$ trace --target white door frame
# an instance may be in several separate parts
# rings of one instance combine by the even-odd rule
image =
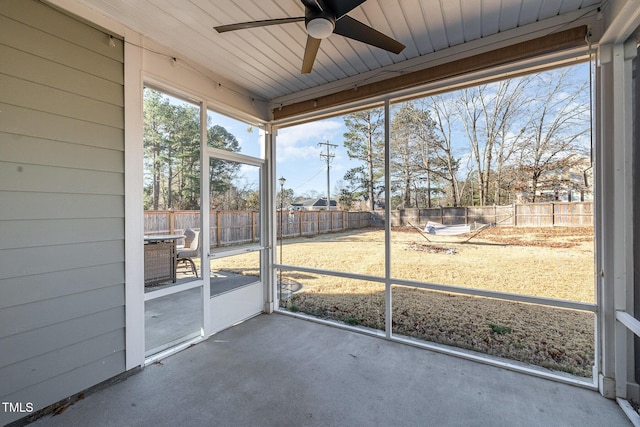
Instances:
[[[203,248],[202,277],[210,278],[210,261],[247,252],[259,252],[260,278],[256,282],[218,296],[211,297],[210,288],[206,282],[204,287],[205,305],[205,337],[214,334],[248,318],[256,316],[264,311],[265,301],[268,291],[264,284],[267,276],[265,263],[267,247],[266,242],[267,233],[266,214],[267,210],[265,193],[268,187],[266,183],[266,160],[239,153],[206,146],[203,151],[202,170],[203,191],[202,198],[202,218],[206,220],[206,226],[203,220],[203,230],[210,230],[208,205],[210,207],[209,190],[209,165],[211,159],[230,161],[259,168],[259,184],[258,188],[260,204],[259,214],[260,222],[260,240],[258,244],[238,250],[233,248],[212,254],[209,249],[211,247],[210,236],[208,232],[203,233]]]

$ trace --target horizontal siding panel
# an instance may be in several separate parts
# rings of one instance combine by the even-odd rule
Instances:
[[[96,290],[124,283],[124,262],[87,267],[82,267],[74,269],[12,278],[0,279],[0,309],[45,300],[62,297],[68,295]]]
[[[65,66],[123,85],[123,63],[106,57],[94,51],[51,35],[36,28],[28,26],[0,15],[0,43],[32,54],[48,60],[54,63],[63,64]],[[108,40],[106,36],[104,41],[108,44]]]
[[[0,132],[4,132],[32,137],[62,141],[78,144],[124,151],[124,130],[112,127],[70,118],[7,104],[0,104],[0,110],[2,110],[3,119],[0,123]]]
[[[25,360],[29,359],[85,341],[93,337],[103,335],[125,327],[125,318],[124,307],[118,307],[65,322],[47,326],[21,334],[14,335],[0,340],[0,348],[4,349],[0,354],[0,368]]]
[[[3,119],[0,123],[0,132],[61,141],[116,150],[124,150],[124,130],[112,127],[33,110],[8,104],[0,103]]]
[[[39,1],[31,0],[3,0],[0,10],[0,151],[0,358],[0,394],[3,400],[34,402],[37,410],[125,371],[124,200],[124,90],[123,43],[117,39],[115,48],[109,47],[109,35]],[[23,416],[0,411],[0,426]]]
[[[122,85],[72,68],[61,64],[51,62],[43,58],[0,44],[0,55],[3,59],[0,63],[0,73],[9,75],[48,86],[118,106],[124,106],[124,91]]]
[[[120,285],[124,282],[124,262],[110,264],[51,273],[11,278],[0,280],[0,308],[5,308],[14,305],[26,304],[46,299],[54,298],[84,291],[99,289],[107,286]],[[68,265],[80,260],[69,259]],[[19,253],[28,253],[24,249]],[[51,266],[48,268],[55,268],[60,266]]]
[[[37,357],[19,362],[6,368],[0,368],[0,384],[10,384],[12,389],[17,391],[37,384],[49,378],[59,376],[74,369],[79,366],[101,359],[110,354],[124,351],[124,331],[120,329],[103,335],[99,335],[92,338]],[[91,325],[86,326],[91,330]]]
[[[37,165],[10,163],[0,161],[0,191],[37,192],[53,192],[92,194],[101,194],[124,195],[124,174],[80,169],[74,169]]]
[[[1,95],[3,102],[13,105],[86,121],[122,129],[124,128],[124,111],[123,107],[98,101],[90,98],[11,76],[0,74]]]
[[[99,218],[97,219],[70,219],[48,220],[22,220],[0,221],[0,250],[4,249],[21,248],[106,241],[111,240],[124,240],[124,218]]]
[[[43,193],[34,192],[30,193],[0,191],[0,218],[8,220],[25,219],[101,218],[124,217],[124,197],[120,195],[89,195],[85,194]],[[142,222],[142,207],[139,218]]]
[[[72,167],[76,168],[80,165],[85,169],[100,171],[124,173],[124,153],[119,150],[112,150],[98,147],[81,145],[62,141],[55,141],[13,134],[0,134],[0,159],[7,162],[55,166],[60,167]]]
[[[21,334],[32,330],[82,317],[124,305],[124,289],[122,285],[117,285],[112,287],[70,295],[63,297],[0,309],[0,337],[4,338],[16,334]]]
[[[101,359],[76,368],[60,376],[51,378],[41,383],[1,397],[2,401],[21,402],[33,402],[36,411],[44,408],[54,403],[116,376],[125,371],[125,355],[123,351],[106,355]],[[25,414],[13,414],[0,411],[0,425],[22,418]]]
[[[124,241],[120,240],[102,242],[64,245],[20,249],[0,250],[0,279],[74,269],[75,268],[111,264],[122,261],[124,257]]]
[[[20,0],[3,0],[4,7],[0,10],[0,14],[39,29],[54,36],[80,46],[93,50],[110,59],[122,62],[124,49],[122,41],[115,39],[116,47],[109,47],[108,37],[105,33],[88,26],[69,16],[58,13],[52,14],[50,8],[43,8],[39,2]]]

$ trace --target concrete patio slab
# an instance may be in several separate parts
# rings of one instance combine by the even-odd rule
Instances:
[[[134,425],[175,426],[522,426],[629,426],[630,422],[615,402],[602,397],[596,392],[465,360],[279,314],[259,316],[218,334],[199,344],[167,358],[120,383],[94,393],[77,402],[60,415],[39,419],[33,426],[130,426]]]

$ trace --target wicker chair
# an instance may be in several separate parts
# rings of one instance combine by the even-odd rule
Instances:
[[[187,229],[184,233],[185,237],[184,246],[185,247],[177,249],[176,258],[176,266],[180,263],[190,264],[193,272],[198,279],[198,274],[196,266],[192,258],[199,256],[199,248],[200,244],[199,231],[195,231],[191,229]]]

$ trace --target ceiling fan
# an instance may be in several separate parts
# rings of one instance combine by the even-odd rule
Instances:
[[[301,72],[305,74],[311,72],[322,39],[334,33],[398,54],[405,48],[403,44],[387,36],[367,25],[346,15],[352,10],[367,0],[301,0],[305,8],[305,16],[263,20],[217,26],[213,28],[219,33],[244,29],[304,21],[307,33],[307,39]]]

